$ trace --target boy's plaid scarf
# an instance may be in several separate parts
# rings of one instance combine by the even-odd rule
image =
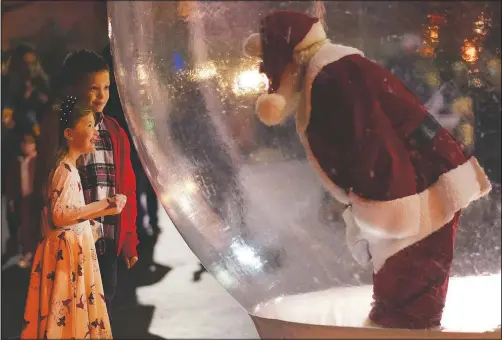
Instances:
[[[115,168],[113,152],[113,145],[111,137],[105,126],[104,122],[101,120],[97,126],[100,139],[95,144],[96,151],[92,153],[84,155],[79,159],[78,166],[82,184],[85,200],[87,204],[104,199],[113,195],[116,193],[116,180],[115,176],[116,172]],[[118,221],[117,216],[107,216],[95,219],[103,223],[104,237],[110,239],[114,239]]]

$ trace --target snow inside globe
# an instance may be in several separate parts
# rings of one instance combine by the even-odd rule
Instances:
[[[138,1],[108,3],[109,32],[114,63],[114,75],[133,140],[159,199],[178,231],[206,268],[251,315],[261,337],[296,338],[327,337],[500,337],[501,301],[500,108],[500,4],[493,2],[299,2]]]

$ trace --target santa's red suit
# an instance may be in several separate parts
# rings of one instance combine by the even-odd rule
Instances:
[[[319,20],[299,12],[279,11],[269,15],[262,20],[259,34],[252,35],[244,42],[245,54],[262,57],[261,71],[270,79],[269,93],[258,98],[256,109],[259,118],[267,125],[281,124],[288,115],[295,114],[297,130],[311,163],[317,170],[323,182],[335,198],[348,206],[343,215],[347,229],[347,243],[355,259],[363,265],[371,263],[374,269],[374,302],[369,317],[372,323],[379,326],[396,328],[439,328],[445,302],[455,239],[461,209],[490,192],[491,186],[484,172],[475,158],[467,159],[451,136],[427,112],[416,97],[392,74],[364,56],[362,52],[350,47],[330,43]]]

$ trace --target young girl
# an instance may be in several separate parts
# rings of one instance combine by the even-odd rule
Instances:
[[[52,133],[52,141],[59,146],[54,151],[52,156],[44,155],[46,166],[46,181],[42,185],[45,192],[42,225],[43,238],[38,246],[34,257],[21,337],[27,339],[110,338],[112,337],[109,319],[104,297],[103,289],[95,246],[95,240],[102,236],[101,225],[92,219],[103,216],[120,214],[126,202],[125,196],[117,195],[86,205],[76,164],[77,157],[94,151],[97,133],[93,111],[82,109],[75,105],[75,97],[68,97],[52,114],[54,119],[51,131],[42,131],[42,133]],[[42,150],[52,150],[48,146]]]

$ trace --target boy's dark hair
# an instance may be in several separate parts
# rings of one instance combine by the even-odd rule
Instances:
[[[59,79],[59,84],[60,88],[65,88],[72,85],[77,85],[86,76],[92,73],[103,71],[109,71],[109,67],[108,64],[100,55],[93,51],[85,49],[81,49],[70,53],[65,57]]]

